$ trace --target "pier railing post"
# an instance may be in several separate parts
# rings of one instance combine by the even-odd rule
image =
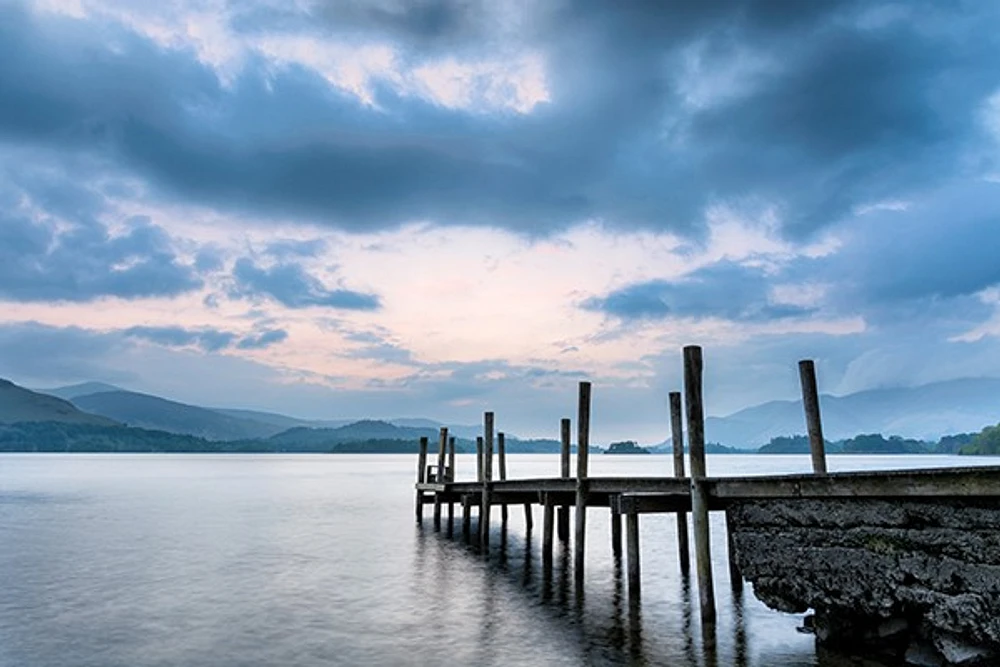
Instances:
[[[445,470],[448,436],[448,431],[447,427],[440,427],[439,445],[437,461],[437,469],[435,475],[435,483],[442,484],[446,482]],[[434,513],[434,523],[435,529],[440,529],[441,523],[441,516],[442,494],[439,492],[435,492]]]
[[[502,432],[497,432],[498,471],[500,481],[506,481],[506,465],[505,434]],[[506,503],[501,503],[501,524],[506,527],[508,520],[508,509]]]
[[[801,360],[799,364],[800,380],[810,445],[810,449],[812,460],[813,472],[818,475],[826,475],[827,471],[824,440],[823,435],[814,360]]]
[[[484,478],[484,470],[483,461],[484,455],[483,436],[477,436],[476,441],[477,469],[477,482],[483,483]]]
[[[702,349],[698,346],[688,346],[683,349],[684,363],[684,378],[689,447],[691,462],[691,495],[700,608],[703,626],[714,625],[716,619],[710,538],[708,495],[705,480],[707,473],[705,452],[702,377],[703,368]]]
[[[571,466],[571,420],[564,417],[561,421],[561,477],[568,480],[571,476],[570,468]],[[564,542],[569,541],[569,532],[570,514],[568,505],[561,505],[558,510],[558,538]]]
[[[428,446],[428,438],[425,436],[419,439],[417,481],[419,485],[426,481],[426,466]],[[423,511],[423,491],[417,489],[416,494],[416,520],[418,524],[422,523]]]
[[[683,422],[681,394],[675,391],[669,393],[669,402],[673,457],[673,472],[675,477],[680,478],[686,477],[684,457]],[[690,571],[690,564],[687,513],[679,510],[676,515],[678,553],[680,570],[683,575],[688,575]]]
[[[492,459],[494,436],[494,412],[484,412],[483,474],[482,495],[480,514],[480,540],[484,553],[488,554],[491,510]]]
[[[579,383],[577,457],[577,475],[575,513],[574,570],[577,583],[582,584],[584,577],[586,529],[586,508],[588,492],[588,478],[589,437],[591,398],[591,383],[584,381]]]

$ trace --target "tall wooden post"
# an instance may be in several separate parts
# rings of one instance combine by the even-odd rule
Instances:
[[[506,481],[506,463],[505,440],[505,434],[502,432],[497,432],[497,439],[498,469],[500,481]],[[501,524],[506,527],[508,520],[508,509],[506,503],[501,503]]]
[[[456,455],[456,438],[453,436],[449,438],[448,447],[448,482],[454,482],[456,475],[455,469]],[[448,504],[447,519],[447,533],[450,538],[452,536],[454,527],[454,501],[449,500]]]
[[[484,478],[484,470],[483,461],[484,455],[483,436],[477,436],[476,441],[477,467],[477,482],[483,483]]]
[[[680,478],[685,477],[682,404],[680,392],[669,392],[669,403],[673,454],[673,466],[674,476]],[[679,564],[682,574],[688,575],[690,571],[690,564],[687,513],[683,512],[677,512],[676,517]]]
[[[684,376],[689,448],[691,461],[691,491],[696,563],[698,577],[700,610],[703,626],[714,625],[716,617],[710,539],[708,495],[704,480],[707,475],[705,452],[702,383],[703,360],[701,347],[688,345],[684,350]]]
[[[571,421],[568,417],[561,420],[561,477],[568,480],[571,476],[570,470],[571,454]],[[563,505],[558,508],[558,533],[559,539],[565,542],[569,540],[569,526],[570,512],[568,506]]]
[[[488,554],[490,527],[492,471],[492,459],[494,436],[494,412],[484,412],[483,475],[482,496],[480,514],[480,540],[484,553]]]
[[[448,430],[446,427],[441,427],[440,432],[437,465],[437,469],[435,475],[435,483],[442,484],[446,482],[445,475],[445,469],[447,448]],[[434,526],[436,530],[440,529],[441,523],[441,518],[442,494],[439,492],[435,492],[434,511]]]
[[[577,475],[575,513],[574,570],[577,583],[582,583],[584,578],[586,527],[586,508],[588,492],[588,471],[591,394],[591,382],[579,382],[577,457]]]
[[[827,471],[824,442],[815,369],[813,360],[801,360],[799,364],[800,380],[810,445],[813,472],[818,475],[826,475]]]
[[[428,445],[428,437],[421,437],[419,441],[417,483],[422,485],[426,480],[426,468]],[[417,489],[416,494],[416,520],[418,524],[422,523],[423,511],[423,491]]]

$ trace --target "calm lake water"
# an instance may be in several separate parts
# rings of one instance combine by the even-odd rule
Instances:
[[[540,553],[541,510],[536,508],[535,533],[526,540],[522,510],[513,510],[505,537],[495,519],[489,559],[413,520],[415,456],[284,455],[0,455],[0,667],[23,667],[399,665],[739,665],[754,667],[821,665],[811,636],[796,632],[802,617],[772,612],[755,600],[749,586],[741,597],[729,592],[722,516],[712,516],[719,623],[715,650],[705,650],[698,622],[696,585],[687,586],[677,567],[673,516],[645,515],[641,519],[643,596],[641,609],[629,611],[621,567],[611,555],[607,509],[589,511],[587,573],[583,599],[575,597],[568,553],[558,553],[551,578],[543,577]],[[710,475],[808,472],[808,456],[709,456]],[[830,470],[997,464],[997,459],[946,457],[832,457]],[[671,469],[668,456],[592,456],[592,475],[647,475]],[[558,457],[545,455],[508,456],[509,477],[558,475]],[[459,477],[474,477],[474,457],[458,455]]]

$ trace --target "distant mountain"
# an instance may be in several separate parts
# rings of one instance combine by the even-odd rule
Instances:
[[[420,437],[428,436],[433,452],[440,432],[437,428],[418,428],[397,426],[388,422],[376,420],[362,420],[336,428],[320,428],[298,427],[286,430],[269,438],[268,442],[277,446],[292,447],[308,446],[319,451],[328,450],[341,443],[354,442],[398,440],[418,441]]]
[[[820,398],[824,435],[828,440],[840,440],[864,433],[879,433],[935,442],[945,434],[975,431],[1000,420],[1000,379],[982,378],[957,380],[907,388],[870,390],[841,396],[824,395]],[[739,447],[756,447],[767,443],[774,437],[804,434],[806,430],[801,401],[771,401],[739,411],[726,417],[710,417],[705,420],[706,440]]]
[[[83,383],[50,389],[39,389],[38,392],[58,397],[70,401],[78,397],[96,393],[126,391],[119,387],[105,383],[99,382],[85,382]]]
[[[83,412],[66,400],[45,394],[32,391],[14,384],[6,380],[0,379],[0,423],[11,424],[22,422],[55,422],[67,424],[83,424],[103,426],[112,426],[117,423],[109,418]]]
[[[281,426],[251,419],[239,418],[205,408],[185,404],[142,393],[125,391],[110,391],[77,396],[72,403],[82,410],[107,417],[131,426],[177,434],[197,436],[208,440],[227,441],[269,437],[283,430]]]
[[[207,408],[217,413],[238,419],[245,420],[249,420],[285,429],[293,428],[299,426],[316,425],[317,423],[312,421],[300,419],[277,413],[243,409],[221,408]],[[349,420],[343,423],[349,423]]]

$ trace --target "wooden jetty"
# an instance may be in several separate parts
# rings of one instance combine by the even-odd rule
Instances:
[[[867,499],[1000,499],[1000,467],[985,467],[834,473],[827,473],[814,362],[801,361],[799,367],[806,423],[811,447],[813,472],[809,474],[733,477],[709,477],[706,467],[702,389],[702,349],[694,345],[684,348],[684,412],[680,392],[669,393],[669,413],[674,457],[673,475],[641,477],[593,477],[588,474],[591,390],[590,382],[580,382],[577,415],[577,475],[570,476],[570,419],[560,420],[561,448],[559,476],[508,480],[502,433],[499,437],[499,480],[493,478],[494,413],[484,413],[484,436],[479,438],[477,480],[454,480],[454,459],[446,460],[447,429],[441,429],[437,465],[427,465],[428,439],[421,439],[416,489],[416,516],[421,522],[424,504],[433,504],[435,527],[440,527],[440,507],[461,504],[463,536],[470,540],[471,513],[478,510],[480,544],[488,547],[492,506],[508,506],[524,505],[529,532],[532,505],[543,507],[542,559],[545,566],[552,567],[554,538],[569,542],[569,508],[575,512],[574,577],[582,585],[585,565],[586,517],[589,508],[608,508],[611,514],[612,550],[620,555],[624,518],[629,600],[640,599],[639,516],[650,513],[676,513],[680,567],[686,574],[690,568],[687,517],[691,515],[695,567],[703,627],[715,625],[715,606],[709,528],[709,512],[726,510],[739,502],[799,499],[840,499],[861,501]],[[684,471],[682,419],[686,420],[691,473]],[[742,578],[730,548],[730,574],[734,586],[742,586]]]

